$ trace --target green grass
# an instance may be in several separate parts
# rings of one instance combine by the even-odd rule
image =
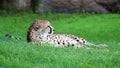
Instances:
[[[14,15],[10,16],[4,15],[6,16],[0,16],[0,68],[119,68],[120,66],[120,15],[118,14],[109,14],[101,15],[97,14],[93,15],[87,14],[44,14],[24,14],[22,15]],[[55,29],[55,33],[58,33],[63,34],[61,33],[69,34],[73,34],[77,36],[82,37],[91,42],[95,44],[106,44],[109,46],[107,47],[93,47],[93,49],[89,50],[81,48],[82,49],[68,48],[63,48],[47,46],[38,46],[34,44],[28,43],[26,41],[26,36],[29,25],[36,19],[46,19],[50,20]],[[8,39],[3,36],[7,33],[9,33],[15,36],[23,38],[21,39],[23,40],[19,41],[12,39]]]

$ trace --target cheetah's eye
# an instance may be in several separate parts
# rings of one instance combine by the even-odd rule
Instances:
[[[36,30],[36,31],[41,27],[36,25],[34,26],[34,30]]]

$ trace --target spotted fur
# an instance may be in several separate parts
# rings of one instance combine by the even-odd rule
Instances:
[[[74,47],[79,48],[84,46],[88,46],[92,45],[92,44],[88,42],[84,39],[70,34],[54,34],[54,29],[51,25],[49,21],[45,20],[38,20],[34,21],[34,22],[29,28],[27,36],[27,41],[29,42],[33,42],[34,43],[41,44],[39,45],[46,43],[44,44],[48,43],[46,44],[52,44],[53,46],[68,47]]]

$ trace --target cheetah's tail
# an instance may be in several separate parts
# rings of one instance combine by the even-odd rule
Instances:
[[[5,37],[8,38],[14,39],[17,40],[21,40],[21,38],[15,37],[10,34],[6,34]]]
[[[94,46],[95,44],[88,42],[86,42],[85,45],[90,46]]]
[[[95,44],[88,42],[87,41],[86,45],[89,46],[101,47],[108,47],[108,45],[106,44]]]

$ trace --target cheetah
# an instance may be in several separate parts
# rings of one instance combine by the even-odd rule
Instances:
[[[50,44],[54,46],[65,47],[70,47],[81,48],[81,47],[93,45],[93,44],[88,42],[84,39],[70,34],[54,34],[54,27],[50,25],[52,24],[47,20],[35,20],[31,26],[29,27],[27,35],[27,42],[30,42],[35,43],[40,45],[43,44]]]

